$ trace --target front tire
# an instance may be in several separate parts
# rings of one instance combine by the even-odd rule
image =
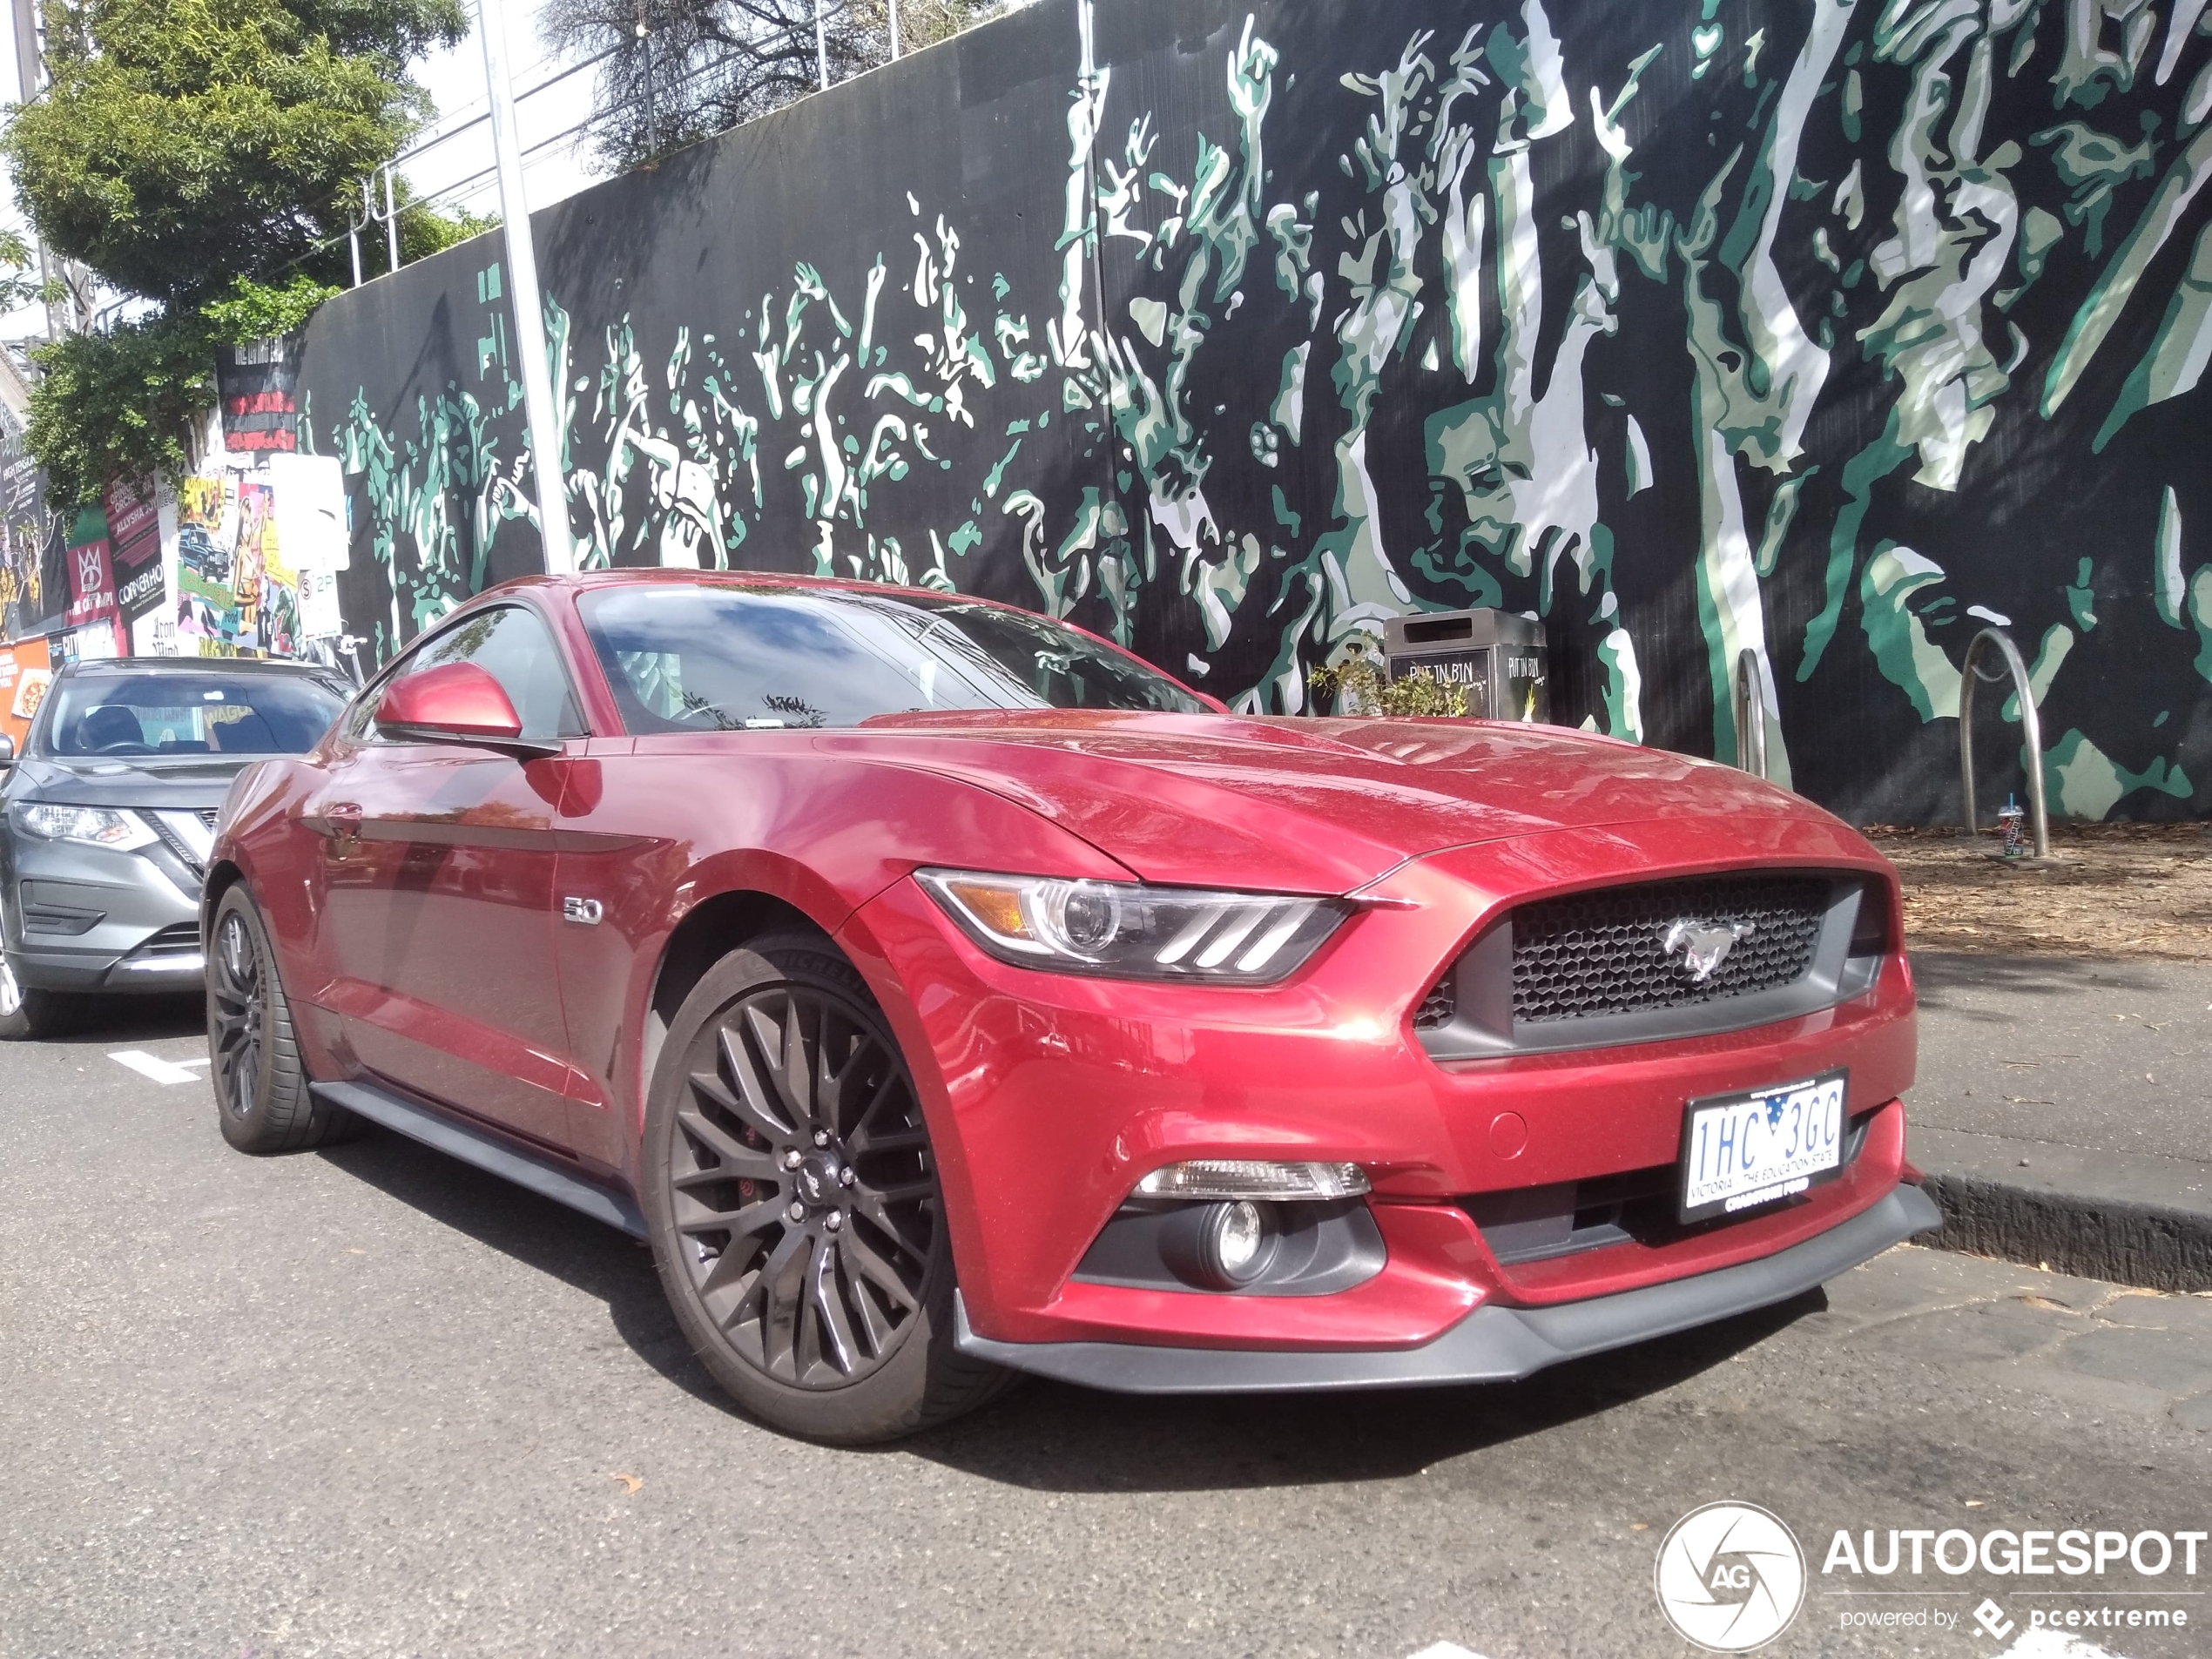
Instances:
[[[987,1403],[1011,1376],[954,1349],[954,1267],[934,1158],[909,1069],[860,974],[819,936],[788,933],[760,939],[724,958],[695,988],[672,1021],[649,1096],[644,1130],[643,1193],[658,1269],[678,1321],[705,1367],[747,1413],[783,1432],[833,1444],[870,1444],[915,1433]]]
[[[211,1076],[222,1134],[233,1148],[257,1155],[305,1150],[352,1136],[360,1127],[353,1115],[314,1098],[265,924],[243,883],[229,887],[217,907],[210,931],[206,976]]]

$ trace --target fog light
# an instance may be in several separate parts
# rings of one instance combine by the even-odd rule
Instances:
[[[1366,1173],[1356,1164],[1345,1163],[1294,1163],[1210,1159],[1180,1162],[1151,1171],[1138,1183],[1134,1191],[1138,1197],[1231,1201],[1252,1199],[1296,1201],[1327,1200],[1357,1196],[1371,1190]]]
[[[1247,1200],[1219,1206],[1220,1217],[1213,1227],[1214,1251],[1224,1275],[1239,1282],[1246,1281],[1258,1258],[1266,1235],[1258,1207]]]
[[[1263,1278],[1275,1252],[1277,1235],[1269,1210],[1251,1201],[1234,1201],[1195,1205],[1177,1214],[1161,1238],[1162,1253],[1170,1269],[1187,1282],[1208,1290],[1226,1291],[1240,1289]]]

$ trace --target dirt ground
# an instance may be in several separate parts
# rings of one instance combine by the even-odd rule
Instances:
[[[1871,828],[1866,833],[1898,868],[1904,884],[1908,943],[1912,949],[1995,954],[2039,954],[2212,962],[2212,825],[2052,825],[2052,863],[2034,866],[1989,856],[2000,844],[1993,833],[1970,842],[1954,829]]]

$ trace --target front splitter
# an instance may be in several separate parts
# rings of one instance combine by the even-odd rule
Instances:
[[[1007,1343],[978,1335],[970,1328],[963,1300],[954,1298],[958,1351],[1005,1367],[1106,1390],[1133,1393],[1238,1393],[1416,1386],[1515,1380],[1564,1361],[1642,1342],[1790,1299],[1942,1223],[1941,1211],[1916,1185],[1900,1185],[1868,1210],[1795,1246],[1755,1261],[1615,1294],[1537,1309],[1484,1305],[1430,1343],[1412,1349],[1332,1351],[1204,1349],[1108,1342]]]

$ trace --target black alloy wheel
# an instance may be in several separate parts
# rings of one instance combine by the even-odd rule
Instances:
[[[225,891],[213,917],[205,970],[211,1079],[223,1136],[236,1149],[255,1154],[300,1150],[351,1137],[361,1125],[353,1115],[315,1100],[302,1062],[267,929],[246,888],[239,883]]]
[[[226,907],[216,924],[212,957],[206,965],[212,1078],[219,1103],[225,1110],[242,1119],[251,1118],[260,1096],[266,1017],[261,960],[241,907]]]
[[[698,1352],[739,1403],[778,1428],[846,1444],[894,1437],[981,1404],[1002,1386],[1002,1373],[952,1352],[950,1250],[933,1151],[911,1073],[860,976],[823,939],[781,935],[732,954],[707,975],[675,1018],[648,1112],[649,1209],[663,1280]]]

